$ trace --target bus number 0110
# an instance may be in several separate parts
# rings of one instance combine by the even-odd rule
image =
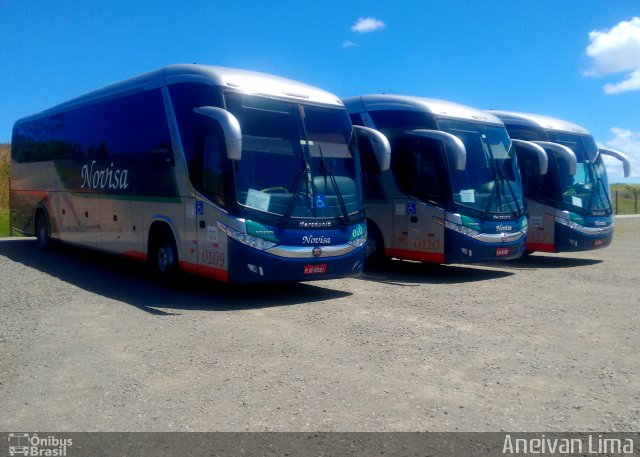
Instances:
[[[419,239],[414,239],[413,244],[414,248],[418,250],[429,251],[439,251],[441,244],[441,240]]]

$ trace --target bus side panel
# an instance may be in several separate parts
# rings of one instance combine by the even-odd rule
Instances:
[[[55,212],[50,213],[50,216],[56,220],[56,231],[51,235],[54,237],[64,241],[72,242],[75,236],[80,229],[80,219],[75,208],[73,194],[66,192],[55,192]]]
[[[197,221],[196,218],[196,201],[195,197],[183,197],[184,207],[185,226],[184,227],[184,254],[180,259],[180,266],[183,270],[195,273],[197,273],[198,257]]]
[[[391,209],[391,200],[379,200],[367,200],[366,205],[366,214],[367,218],[374,222],[380,231],[382,236],[385,248],[391,247],[394,239],[393,226],[393,221]]]
[[[145,202],[142,208],[142,214],[144,222],[144,227],[145,239],[148,240],[152,223],[157,221],[165,224],[170,228],[175,240],[178,253],[178,260],[184,259],[186,255],[185,244],[185,223],[184,206],[182,200],[178,198],[173,202],[167,202],[163,201],[153,202]],[[146,255],[146,251],[142,253]]]
[[[392,218],[393,222],[390,242],[386,247],[394,250],[392,256],[397,257],[399,252],[407,252],[410,250],[409,241],[409,232],[408,221],[406,212],[407,200],[406,198],[402,198],[398,199],[392,199],[390,209],[392,213]]]
[[[526,245],[526,250],[530,251],[549,252],[555,252],[555,245],[554,241],[555,233],[555,211],[553,207],[541,203],[534,200],[528,199],[527,202],[528,224],[528,231]]]
[[[210,205],[201,202],[197,207],[196,215],[197,225],[197,262],[198,268],[197,272],[202,275],[225,281],[228,281],[228,240],[227,235],[220,230],[217,224],[220,215],[220,211]]]
[[[132,201],[124,199],[102,199],[100,202],[100,225],[102,236],[101,243],[102,249],[112,252],[125,252],[130,250],[134,250],[134,237],[132,215]],[[143,246],[137,246],[140,251]]]
[[[408,227],[408,239],[409,249],[416,252],[419,256],[416,260],[428,261],[438,263],[445,263],[445,230],[443,225],[436,222],[436,218],[443,221],[445,217],[444,210],[422,202],[408,202],[405,209]]]
[[[79,230],[75,233],[72,241],[80,245],[101,249],[104,247],[101,244],[102,237],[101,228],[101,216],[100,211],[101,203],[101,199],[91,195],[77,192],[73,194],[74,207],[80,221]]]
[[[427,204],[413,200],[405,199],[393,199],[393,206],[394,236],[392,250],[387,249],[387,255],[403,259],[435,263],[444,263],[444,227],[434,221],[434,217],[444,220],[444,211]]]
[[[32,236],[35,232],[35,216],[37,208],[42,207],[46,209],[50,216],[53,214],[52,205],[52,198],[53,192],[64,189],[59,180],[52,161],[48,161],[33,163],[22,163],[12,160],[10,186],[10,205],[11,209],[10,220],[11,231],[17,235]],[[52,230],[56,230],[55,222],[51,220]]]

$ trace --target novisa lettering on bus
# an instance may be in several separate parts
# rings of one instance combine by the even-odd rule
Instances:
[[[128,169],[114,169],[114,165],[112,162],[110,166],[104,169],[94,169],[94,167],[97,162],[93,160],[90,166],[86,164],[81,168],[81,175],[83,182],[80,188],[97,189],[119,189],[124,190],[129,186],[128,179]]]
[[[316,244],[314,245],[323,244],[329,244],[331,243],[331,239],[330,237],[318,236],[310,235],[306,235],[302,237],[302,242],[305,244]]]

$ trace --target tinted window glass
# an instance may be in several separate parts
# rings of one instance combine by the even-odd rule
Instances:
[[[428,113],[415,111],[401,110],[382,110],[378,111],[370,111],[369,114],[378,129],[435,129],[436,125],[432,116]]]
[[[445,188],[444,179],[446,175],[445,165],[442,159],[442,152],[438,142],[429,139],[405,136],[392,139],[392,159],[391,166],[398,188],[404,193],[420,200],[435,203],[440,205],[444,204],[445,194]]]
[[[17,151],[16,160],[26,162],[54,160],[59,179],[67,189],[88,192],[110,192],[145,195],[171,196],[175,194],[176,188],[172,170],[173,156],[165,111],[160,89],[102,102],[68,111],[16,126],[14,139]]]

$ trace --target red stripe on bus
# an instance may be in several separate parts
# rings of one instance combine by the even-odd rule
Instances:
[[[555,250],[555,246],[554,244],[544,243],[531,243],[527,242],[525,248],[525,249],[530,251],[547,252],[552,253],[556,252]]]
[[[401,258],[399,259],[412,260],[426,262],[437,263],[441,264],[445,263],[445,259],[444,254],[438,253],[434,253],[415,251],[399,249],[385,249],[386,256]]]
[[[138,261],[146,262],[148,258],[146,253],[144,253],[136,251],[126,251],[121,254],[122,257]]]
[[[183,261],[179,261],[180,270],[187,272],[214,279],[221,281],[228,282],[228,271],[221,269],[205,266],[200,266],[194,263]],[[125,251],[120,256],[137,261],[147,262],[148,258],[147,254],[136,251]]]
[[[225,270],[217,268],[199,265],[189,262],[184,261],[180,261],[179,263],[181,270],[209,278],[215,279],[221,281],[228,282],[228,270]]]
[[[47,191],[33,190],[25,190],[11,189],[11,191],[9,192],[16,193],[17,193],[29,195],[33,195],[40,196],[44,198],[48,198],[48,193]]]

